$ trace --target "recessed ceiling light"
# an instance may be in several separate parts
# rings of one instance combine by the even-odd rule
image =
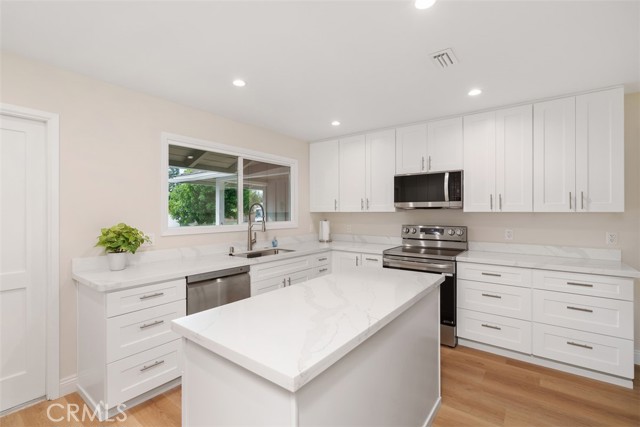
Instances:
[[[482,90],[476,88],[469,91],[468,94],[470,96],[476,96],[481,94],[482,92]]]
[[[246,84],[247,83],[243,80],[241,79],[237,79],[233,81],[233,85],[237,87],[244,87]]]
[[[421,10],[430,8],[431,7],[435,4],[437,0],[415,0],[414,4],[417,9],[421,9]]]
[[[340,126],[341,123],[339,121],[335,120],[336,121],[332,121],[331,124],[333,126]]]
[[[188,155],[187,158],[188,159],[190,160],[194,158],[194,156],[190,155]]]

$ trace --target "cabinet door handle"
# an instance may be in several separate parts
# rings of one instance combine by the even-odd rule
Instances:
[[[366,198],[366,208],[368,211],[370,207],[369,200],[370,199]]]
[[[489,273],[483,272],[480,274],[486,276],[501,277],[501,274],[493,273]]]
[[[364,210],[364,199],[361,198],[361,210]]]
[[[144,295],[138,298],[141,300],[145,300],[151,298],[162,296],[164,295],[164,292],[157,292],[157,293],[146,295]]]
[[[428,170],[430,171],[432,167],[431,157],[429,154],[428,159]]]
[[[283,287],[286,287],[286,278],[283,278],[283,282],[282,280],[283,284]]]
[[[425,169],[425,159],[423,155],[422,157],[421,170],[424,171]]]
[[[328,268],[321,268],[319,271],[320,273],[328,271]]]
[[[152,364],[148,366],[142,366],[144,367],[140,369],[140,372],[143,372],[147,370],[158,366],[165,363],[164,359],[159,361],[156,361]]]
[[[164,323],[164,320],[159,320],[148,324],[144,324],[139,327],[140,329],[144,329]]]
[[[494,195],[490,194],[490,210],[493,211],[493,196]]]
[[[334,199],[334,211],[337,211],[337,199]]]
[[[588,287],[593,287],[594,285],[592,284],[588,284],[576,282],[566,282],[567,285],[577,286]]]
[[[585,348],[591,350],[593,349],[593,347],[585,344],[581,344],[569,341],[567,341],[567,344],[570,345],[578,347]]]
[[[356,265],[357,267],[359,263],[358,258],[357,256],[355,260],[356,261]]]
[[[582,308],[578,307],[570,306],[565,307],[570,310],[581,311],[586,312],[593,313],[593,310],[591,309]]]
[[[485,297],[496,298],[496,299],[500,299],[503,297],[499,295],[488,294],[482,293],[481,295]]]
[[[497,326],[486,324],[481,324],[482,327],[498,330],[501,330],[501,328]]]
[[[373,258],[365,258],[365,260],[374,262],[378,262],[380,260]]]
[[[499,194],[499,210],[502,211],[502,196],[503,195]]]
[[[571,211],[572,209],[572,193],[570,190],[569,195],[569,206]]]
[[[288,281],[288,286],[291,286],[291,279],[289,276]]]
[[[581,191],[581,210],[584,210],[584,192]]]

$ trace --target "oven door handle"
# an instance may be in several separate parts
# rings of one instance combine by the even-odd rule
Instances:
[[[383,258],[383,266],[386,267],[399,268],[403,268],[409,270],[424,271],[428,272],[443,273],[453,275],[454,267],[450,264],[424,263],[423,262],[407,261],[398,259],[388,258]]]

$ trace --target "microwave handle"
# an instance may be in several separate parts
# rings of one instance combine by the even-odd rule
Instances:
[[[447,172],[445,173],[444,184],[444,196],[445,202],[449,202],[449,172]]]

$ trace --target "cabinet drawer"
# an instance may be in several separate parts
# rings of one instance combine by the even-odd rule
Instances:
[[[525,287],[530,287],[532,280],[532,271],[528,269],[481,264],[467,263],[457,263],[457,274],[459,279],[462,279],[500,284]]]
[[[112,362],[162,344],[178,339],[179,335],[171,330],[171,320],[186,316],[186,300],[178,301],[114,317],[107,319],[107,363]]]
[[[578,294],[611,298],[629,301],[633,301],[633,279],[608,276],[594,275],[554,271],[540,270],[535,270],[534,275],[533,286],[534,288]]]
[[[263,263],[252,266],[250,272],[252,280],[262,280],[269,279],[280,276],[284,276],[293,272],[309,269],[314,267],[313,262],[314,258],[310,256],[305,256],[276,261]]]
[[[176,280],[164,282],[128,289],[107,294],[107,317],[111,317],[167,303],[186,299],[186,282],[184,278]]]
[[[531,322],[527,321],[473,311],[460,308],[457,310],[458,318],[458,336],[464,338],[528,354],[531,354]]]
[[[628,339],[633,339],[633,302],[625,301],[539,290],[533,290],[533,318],[535,322],[557,325],[569,328]]]
[[[312,260],[312,264],[315,266],[321,266],[326,265],[331,263],[331,253],[329,252],[325,252],[323,253],[311,256]]]
[[[315,275],[314,273],[314,277],[317,277],[326,275],[331,274],[331,263],[327,265],[319,266],[314,269]]]
[[[120,360],[107,365],[107,402],[110,408],[181,376],[182,372],[182,366],[181,340],[179,339]]]
[[[466,309],[526,320],[531,320],[531,289],[527,288],[464,280],[457,280],[457,306]]]
[[[361,255],[362,267],[377,268],[382,268],[382,255],[376,254],[370,254],[364,253]]]
[[[633,341],[559,327],[534,323],[533,330],[533,355],[538,356],[627,378],[633,378],[634,374],[633,361]]]

